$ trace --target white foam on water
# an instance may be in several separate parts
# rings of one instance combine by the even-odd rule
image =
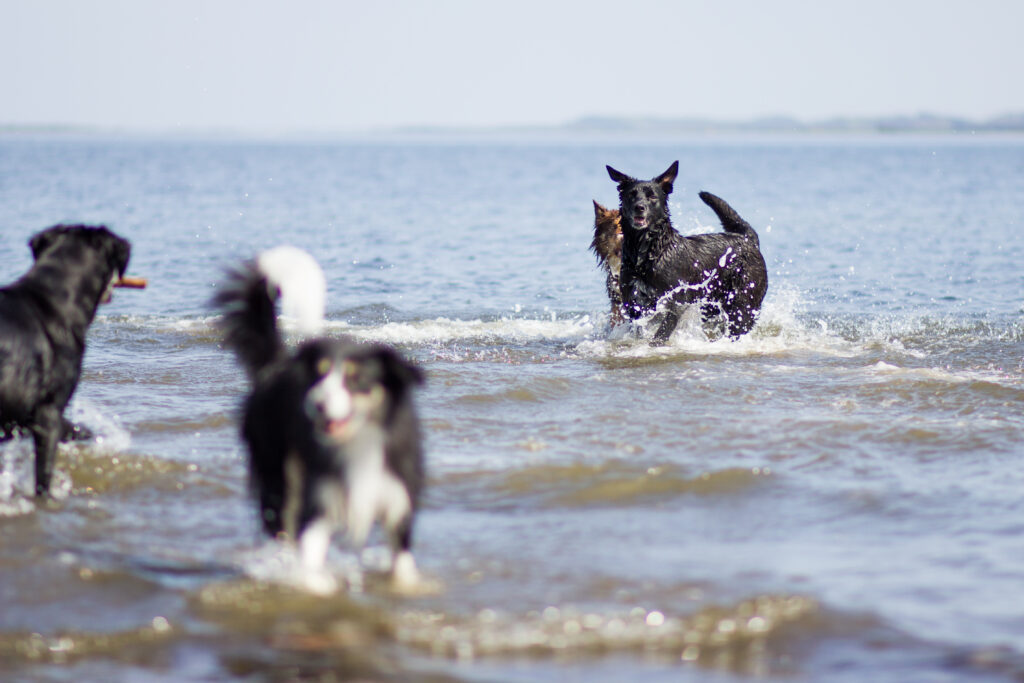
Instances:
[[[327,325],[328,331],[349,335],[358,339],[396,344],[439,344],[464,341],[499,342],[511,343],[543,340],[564,341],[585,339],[594,334],[599,327],[589,315],[559,319],[556,315],[546,319],[528,318],[505,318],[489,321],[479,319],[465,320],[440,317],[428,320],[404,322],[389,322],[378,325],[355,325],[340,321],[330,321]]]
[[[940,382],[950,384],[968,384],[979,382],[994,384],[1005,387],[1018,389],[1022,388],[1022,382],[1020,377],[1014,378],[995,371],[964,370],[955,371],[945,368],[930,367],[924,368],[902,367],[883,361],[879,361],[865,369],[867,374],[871,377],[887,381],[893,378],[901,378]]]
[[[50,491],[51,498],[62,501],[70,496],[73,485],[70,475],[62,468],[60,451],[73,448],[91,448],[114,453],[126,451],[131,445],[131,435],[115,417],[103,413],[89,400],[75,397],[64,415],[74,423],[83,425],[93,432],[94,438],[88,441],[60,445]],[[23,435],[10,441],[0,444],[0,517],[16,516],[30,513],[36,509],[34,498],[34,445],[30,436]]]
[[[604,337],[583,340],[575,349],[581,356],[594,358],[653,358],[677,356],[681,354],[708,356],[736,357],[809,353],[834,357],[856,357],[865,351],[862,344],[846,340],[833,331],[824,319],[801,320],[800,312],[806,306],[800,293],[791,289],[781,289],[766,301],[751,332],[735,340],[726,337],[710,338],[703,328],[696,305],[688,307],[682,315],[678,326],[666,344],[659,346],[649,345],[655,328],[649,319],[617,327]]]
[[[92,401],[75,396],[66,411],[66,417],[76,424],[81,424],[93,431],[94,437],[87,444],[107,452],[123,452],[129,449],[131,442],[131,434],[120,422],[117,416],[102,412]]]
[[[325,595],[343,589],[349,592],[360,592],[364,584],[364,574],[357,557],[339,552],[332,546],[327,564],[321,570],[312,570],[304,565],[294,544],[272,540],[267,540],[254,549],[245,551],[238,557],[239,566],[243,573],[253,580],[280,585],[311,593]]]
[[[906,314],[849,318],[822,311],[822,305],[807,301],[804,293],[784,284],[773,286],[752,331],[736,340],[708,337],[692,306],[666,345],[654,348],[649,343],[655,327],[649,319],[612,327],[606,310],[589,313],[524,312],[518,306],[513,314],[499,318],[449,317],[443,316],[416,320],[355,323],[337,319],[326,321],[322,334],[329,336],[347,335],[362,340],[405,346],[435,346],[465,343],[494,346],[550,342],[566,344],[563,355],[590,358],[651,358],[691,355],[733,357],[808,354],[847,359],[880,353],[919,360],[927,360],[935,343],[941,348],[943,336],[976,341],[1015,339],[1021,335],[1019,325],[960,318],[942,319]],[[203,336],[216,333],[217,315],[181,318],[165,316],[118,316],[119,323],[155,331]],[[303,338],[293,321],[282,317],[278,322],[291,345]]]
[[[31,480],[24,468],[19,466],[24,458],[18,459],[13,457],[13,451],[17,448],[17,444],[6,444],[0,454],[0,518],[7,517],[13,517],[28,514],[35,510],[35,505],[32,498],[31,487]]]
[[[14,517],[32,513],[36,508],[34,492],[34,446],[31,437],[23,437],[0,444],[0,517]],[[59,501],[67,499],[70,495],[72,488],[72,481],[70,475],[62,469],[57,469],[53,472],[50,490],[51,497]],[[69,448],[65,444],[62,449]]]

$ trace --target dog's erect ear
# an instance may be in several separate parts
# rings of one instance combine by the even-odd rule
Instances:
[[[635,179],[616,170],[609,165],[606,168],[611,179],[620,184],[635,182]]]
[[[673,185],[678,173],[678,159],[662,174],[653,179],[654,182],[660,185],[666,194],[670,194],[673,190]]]
[[[600,219],[608,215],[609,210],[595,200],[593,200],[595,215],[595,219]]]

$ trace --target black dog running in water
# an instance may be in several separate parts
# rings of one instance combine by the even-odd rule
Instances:
[[[123,275],[130,257],[130,244],[104,227],[62,226],[51,227],[32,237],[29,243],[35,263],[20,279],[0,290],[0,429],[6,439],[22,427],[31,433],[35,447],[35,494],[42,495],[49,493],[57,442],[74,428],[64,417],[64,412],[77,386],[80,377],[87,332],[99,305],[110,300],[113,286],[143,286],[123,283]]]
[[[672,228],[667,201],[679,169],[677,160],[665,172],[649,181],[637,180],[607,166],[611,179],[618,183],[623,241],[620,279],[623,304],[626,314],[635,319],[649,315],[661,306],[664,315],[654,336],[654,344],[665,344],[677,326],[683,308],[689,304],[699,303],[703,321],[707,323],[723,317],[728,335],[734,339],[748,332],[753,326],[767,290],[767,272],[756,231],[722,199],[703,191],[699,197],[718,214],[725,232],[684,237]]]

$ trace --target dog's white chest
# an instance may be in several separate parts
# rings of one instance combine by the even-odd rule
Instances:
[[[386,468],[385,461],[383,433],[377,438],[361,439],[346,449],[344,491],[344,523],[351,541],[358,546],[364,543],[374,522],[379,519],[383,520],[386,526],[391,527],[411,512],[411,500],[403,483]]]

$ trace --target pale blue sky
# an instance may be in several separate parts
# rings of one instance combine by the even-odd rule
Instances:
[[[152,130],[222,128],[253,132],[346,131],[406,125],[456,125],[557,124],[587,115],[712,117],[738,121],[777,113],[812,120],[834,116],[933,113],[982,118],[1024,110],[1024,2],[983,0],[798,1],[718,0],[712,2],[620,0],[486,2],[466,0],[337,1],[201,0],[0,0],[0,124],[79,124]]]

